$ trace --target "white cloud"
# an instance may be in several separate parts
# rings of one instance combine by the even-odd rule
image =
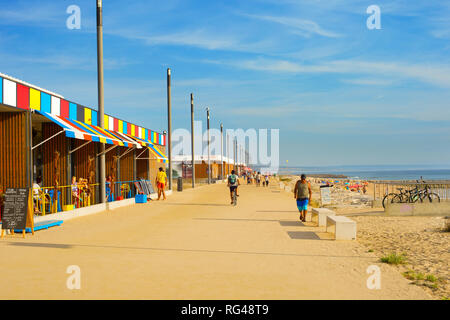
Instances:
[[[4,54],[0,53],[0,59],[3,61],[7,61],[9,65],[14,64],[37,64],[48,65],[63,69],[89,70],[95,70],[97,66],[97,62],[94,55],[90,58],[82,55],[48,55],[42,54],[38,56],[27,56]],[[138,62],[132,61],[124,58],[113,59],[115,58],[104,58],[104,68],[107,70],[114,70],[122,68]]]
[[[341,37],[341,35],[324,29],[318,24],[314,21],[296,18],[282,17],[271,16],[261,15],[246,15],[247,17],[267,21],[277,23],[291,28],[290,31],[295,34],[305,37],[309,37],[313,34],[331,38],[336,38]]]
[[[391,85],[395,82],[391,79],[387,79],[365,78],[359,78],[357,79],[345,79],[341,80],[342,82],[351,84],[360,85],[379,86],[386,86]]]
[[[443,65],[408,64],[393,62],[372,62],[356,60],[341,60],[333,61],[321,64],[308,65],[290,61],[259,58],[254,60],[226,61],[216,61],[206,60],[203,62],[228,65],[243,69],[277,73],[291,73],[295,74],[302,73],[327,73],[354,74],[381,75],[386,77],[412,79],[417,80],[442,87],[450,87],[450,66]]]
[[[261,52],[273,47],[273,43],[271,39],[265,39],[257,41],[248,41],[241,36],[230,34],[216,33],[202,29],[195,30],[187,31],[157,35],[143,35],[133,31],[116,30],[111,32],[106,33],[132,40],[138,40],[142,41],[147,45],[165,45],[190,46],[210,50],[224,50],[246,52]]]

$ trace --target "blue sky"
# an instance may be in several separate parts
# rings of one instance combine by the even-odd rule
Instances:
[[[105,105],[107,113],[158,131],[166,130],[166,99],[165,74],[168,67],[173,69],[173,128],[190,128],[189,93],[194,92],[198,119],[205,120],[205,106],[211,106],[212,125],[218,127],[221,121],[226,128],[280,128],[280,155],[282,164],[289,160],[290,165],[399,164],[436,164],[441,166],[450,164],[450,1],[342,0],[258,0],[196,1],[186,0],[146,1],[104,1]],[[0,0],[0,71],[61,94],[74,102],[97,108],[95,1],[10,1]],[[67,7],[73,3],[81,8],[81,30],[66,29]],[[374,3],[381,8],[381,30],[368,30],[366,8]]]

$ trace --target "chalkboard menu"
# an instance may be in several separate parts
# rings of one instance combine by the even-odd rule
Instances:
[[[28,203],[29,191],[28,189],[11,189],[6,189],[5,195],[4,206],[4,210],[2,216],[2,229],[20,229],[24,230],[26,228],[27,218]]]

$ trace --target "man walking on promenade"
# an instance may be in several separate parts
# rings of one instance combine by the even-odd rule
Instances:
[[[306,221],[306,215],[308,207],[308,203],[311,202],[312,195],[312,191],[310,183],[306,181],[306,177],[303,173],[301,176],[301,180],[298,180],[295,186],[294,192],[294,196],[297,202],[297,206],[300,213],[300,220],[304,222]]]
[[[163,196],[163,200],[166,200],[165,190],[164,192],[167,176],[162,167],[161,168],[160,166],[159,171],[157,174],[156,180],[158,192],[158,200],[160,200],[161,196],[162,194]]]

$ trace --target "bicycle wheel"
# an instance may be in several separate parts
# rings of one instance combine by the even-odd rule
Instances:
[[[389,193],[384,197],[382,203],[384,209],[388,203],[393,203],[393,200],[397,198],[397,202],[401,202],[401,198],[398,194],[394,193]]]
[[[236,191],[234,191],[233,194],[233,205],[236,206],[237,204],[237,198]]]
[[[422,203],[422,201],[421,196],[418,194],[413,194],[412,196],[411,194],[408,200],[410,200],[407,202],[414,203],[415,203],[419,201],[420,199]]]
[[[438,194],[434,193],[429,193],[431,194],[424,195],[424,197],[420,200],[423,202],[435,203],[439,203],[440,202],[440,198]]]

